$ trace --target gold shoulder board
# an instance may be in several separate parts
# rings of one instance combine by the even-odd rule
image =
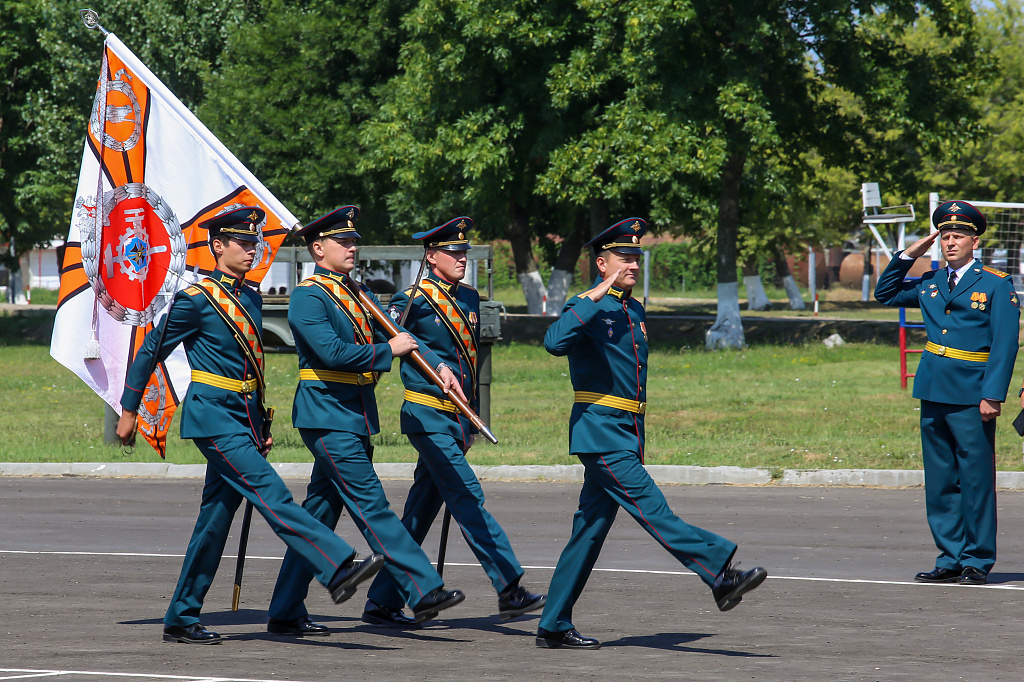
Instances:
[[[1002,278],[1007,278],[1011,276],[1007,273],[988,266],[983,266],[983,269],[987,272],[994,274]]]

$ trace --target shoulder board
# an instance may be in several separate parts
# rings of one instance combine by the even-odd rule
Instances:
[[[189,296],[194,296],[202,292],[198,285],[192,285],[183,290],[183,293]]]
[[[585,291],[577,295],[575,298],[580,298],[578,299],[586,298],[590,292],[594,290],[595,289],[592,289]]]
[[[306,279],[308,280],[303,280],[303,281],[296,285],[296,287],[306,287],[311,286],[315,283],[313,281]]]
[[[463,289],[476,292],[478,290],[477,289],[471,286],[464,284],[460,282],[459,285],[459,289]]]
[[[1007,273],[988,266],[983,266],[983,270],[990,273],[998,276],[1002,278],[1007,278],[1011,276]]]

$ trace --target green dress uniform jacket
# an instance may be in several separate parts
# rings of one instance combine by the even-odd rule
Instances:
[[[644,308],[638,301],[614,286],[602,300],[595,303],[583,294],[568,301],[559,320],[549,329],[545,337],[545,347],[553,356],[568,355],[571,381],[574,391],[622,398],[645,405],[648,351]],[[644,413],[631,412],[612,406],[575,401],[572,408],[569,425],[570,452],[577,454],[629,450],[637,452],[643,461],[645,445]]]
[[[128,371],[121,403],[122,408],[137,412],[153,367],[164,360],[176,346],[183,343],[191,369],[239,380],[252,380],[256,372],[240,349],[235,337],[217,312],[197,287],[189,287],[176,294],[172,307],[160,324],[164,328],[160,349],[155,346],[162,336],[158,327],[147,336]],[[257,439],[262,432],[263,416],[256,393],[235,393],[203,383],[191,382],[181,406],[180,436],[188,439],[234,433],[251,435]],[[262,300],[259,294],[232,276],[216,270],[213,277],[227,283],[227,288],[235,293],[259,331],[262,323]],[[210,418],[211,410],[219,415],[217,419]]]
[[[903,281],[915,261],[900,258],[898,251],[877,281],[875,298],[887,306],[921,308],[929,341],[939,346],[969,352],[989,352],[988,361],[980,362],[927,352],[923,353],[914,381],[913,397],[939,403],[977,406],[982,399],[1005,402],[1018,348],[1019,303],[1009,275],[983,266],[976,259],[949,293],[946,269],[929,271],[919,280]]]
[[[357,343],[361,335],[348,316],[320,286],[306,286],[307,280],[293,290],[289,303],[288,320],[295,339],[300,371],[304,369],[339,371],[358,374],[391,371],[393,355],[381,328],[374,322],[375,344]],[[299,380],[294,399],[292,417],[295,428],[323,428],[366,435],[375,434],[380,430],[373,383],[351,384],[329,381]],[[350,277],[317,266],[313,274],[331,277],[343,283],[351,289],[354,285]],[[420,352],[432,368],[442,361],[418,338]],[[380,309],[378,298],[360,283],[360,287]]]
[[[584,464],[584,481],[569,541],[560,556],[553,575],[539,627],[552,633],[573,629],[572,610],[584,588],[620,506],[681,563],[695,572],[710,587],[732,558],[737,546],[723,537],[691,525],[676,516],[642,464],[645,442],[644,422],[648,351],[644,307],[626,292],[613,286],[601,300],[594,302],[584,293],[568,301],[559,319],[546,332],[544,344],[550,354],[568,356],[572,384],[576,393],[569,424],[570,451]]]
[[[355,550],[296,503],[285,484],[260,452],[263,417],[257,392],[241,393],[193,381],[182,403],[181,436],[192,439],[209,462],[197,521],[185,556],[176,590],[170,601],[164,620],[166,626],[187,626],[201,621],[198,614],[218,568],[235,512],[243,499],[249,500],[312,576],[326,586],[339,567],[355,554]],[[158,329],[148,335],[128,372],[121,407],[136,412],[154,362],[164,360],[179,343],[184,344],[190,368],[233,380],[250,380],[256,375],[229,326],[196,286],[177,293],[174,303]],[[211,275],[237,298],[260,332],[262,298],[237,278],[218,270]]]
[[[945,569],[975,568],[987,574],[995,562],[997,529],[994,460],[996,420],[982,421],[979,406],[983,399],[1001,402],[1005,400],[1018,348],[1019,304],[1010,276],[973,261],[950,292],[948,287],[947,270],[930,271],[917,281],[904,279],[915,261],[901,258],[898,251],[878,280],[874,297],[885,305],[921,308],[929,342],[916,371],[913,395],[921,400],[920,420],[928,523],[939,551],[935,567]]]
[[[412,303],[405,325],[447,364],[460,379],[461,387],[474,411],[479,412],[478,383],[475,366],[470,366],[464,354],[459,351],[448,322],[440,317],[422,293],[418,293]],[[469,435],[477,432],[476,427],[458,411],[444,411],[408,400],[403,403],[400,417],[401,433],[448,433],[461,442]],[[473,288],[459,283],[453,284],[431,272],[424,278],[448,292],[471,324],[471,331],[475,346],[480,347],[476,324],[479,317],[479,293]],[[440,399],[448,398],[435,384],[424,377],[412,363],[403,358],[401,365],[401,378],[406,389]],[[406,307],[412,287],[393,296],[388,308],[389,315],[397,321]]]

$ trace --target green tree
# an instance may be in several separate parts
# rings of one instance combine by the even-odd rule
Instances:
[[[343,2],[335,0],[312,0],[300,3],[268,2],[263,20],[256,26],[238,25],[223,55],[223,66],[211,72],[206,82],[208,96],[199,112],[205,123],[263,182],[285,200],[305,222],[348,202],[362,207],[361,231],[376,243],[389,243],[414,226],[410,223],[398,223],[399,235],[395,235],[385,202],[389,190],[388,177],[359,168],[364,151],[359,136],[360,126],[376,112],[375,90],[396,73],[395,57],[403,41],[400,18],[410,2],[362,0]]]
[[[481,238],[505,237],[510,240],[518,278],[524,289],[531,312],[538,312],[544,290],[533,248],[538,235],[562,235],[555,264],[562,293],[591,227],[588,214],[536,194],[537,175],[544,170],[551,151],[579,121],[552,110],[546,84],[549,72],[565,55],[569,41],[580,39],[577,13],[572,4],[523,0],[423,0],[401,19],[407,35],[399,57],[400,72],[379,90],[379,111],[363,128],[364,157],[360,168],[388,174],[394,183],[387,199],[393,221],[399,225],[422,228],[463,212],[475,218]]]
[[[102,34],[84,27],[75,4],[53,0],[0,0],[0,137],[0,241],[15,240],[16,252],[0,255],[4,264],[16,270],[18,254],[66,234],[77,182],[88,115],[99,75]],[[258,4],[245,0],[111,0],[104,5],[100,23],[116,34],[189,107],[203,99],[202,73],[217,64],[228,27],[247,21],[258,12]]]

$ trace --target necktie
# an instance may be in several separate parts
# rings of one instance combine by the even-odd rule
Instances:
[[[952,270],[949,273],[948,283],[948,287],[949,291],[953,290],[955,286],[957,277],[956,275],[956,271]]]

